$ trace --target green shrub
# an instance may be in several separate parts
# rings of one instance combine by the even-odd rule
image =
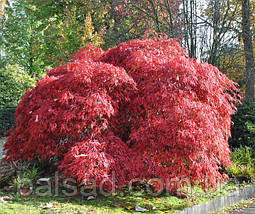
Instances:
[[[15,123],[15,119],[14,115],[16,110],[16,107],[3,107],[5,108],[0,108],[0,137],[2,137],[6,131],[8,131]]]
[[[13,180],[13,184],[17,189],[21,187],[24,188],[28,188],[31,183],[34,182],[35,179],[38,175],[38,169],[34,167],[33,168],[29,169],[31,168],[25,170],[18,173],[17,177]]]
[[[231,128],[231,133],[232,137],[229,140],[229,144],[231,148],[238,148],[242,146],[244,147],[247,146],[252,148],[255,149],[255,104],[246,104],[238,106],[238,112],[234,115],[232,117],[233,124]]]
[[[227,169],[227,172],[230,177],[235,177],[242,180],[249,181],[253,180],[255,176],[255,160],[254,153],[253,149],[252,149],[248,147],[239,147],[241,148],[236,148],[230,155],[232,161],[232,165],[231,167]]]
[[[232,162],[233,162],[239,165],[252,165],[254,161],[253,154],[254,156],[253,151],[251,148],[247,147],[242,147],[235,149],[230,155]]]
[[[23,70],[17,65],[8,65],[4,68],[0,69],[0,108],[2,108],[5,106],[17,106],[18,103],[21,97],[26,91],[28,89],[33,88],[35,84],[35,80],[32,78]]]

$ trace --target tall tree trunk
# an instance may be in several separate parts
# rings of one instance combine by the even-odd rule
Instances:
[[[187,48],[189,52],[189,56],[192,58],[197,58],[197,14],[197,1],[195,0],[184,0],[182,1],[183,9],[183,20],[185,32],[185,37],[184,37]]]
[[[244,49],[246,61],[246,73],[245,71],[246,81],[245,100],[248,103],[252,103],[254,100],[254,60],[252,42],[252,36],[250,26],[250,0],[242,0],[242,33],[244,44]]]

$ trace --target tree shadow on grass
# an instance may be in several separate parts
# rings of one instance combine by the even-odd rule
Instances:
[[[109,196],[97,195],[94,199],[90,200],[86,198],[79,196],[67,197],[63,195],[57,196],[38,196],[34,194],[27,196],[20,196],[16,195],[13,201],[9,201],[5,203],[0,204],[0,214],[1,210],[5,210],[5,213],[51,213],[66,213],[70,214],[75,213],[98,213],[134,213],[136,205],[146,209],[148,213],[166,213],[176,212],[183,209],[187,205],[184,200],[176,197],[163,194],[159,196],[153,196],[147,193],[139,191],[130,192],[122,191],[117,194]]]

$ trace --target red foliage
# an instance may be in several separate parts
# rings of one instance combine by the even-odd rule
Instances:
[[[201,184],[209,184],[214,187],[217,179],[221,180],[222,176],[219,172],[221,166],[228,166],[230,163],[229,155],[228,138],[230,134],[231,114],[233,114],[235,108],[233,104],[236,100],[235,90],[237,90],[233,82],[220,72],[217,68],[207,64],[198,63],[192,59],[187,58],[184,51],[175,40],[162,40],[157,38],[152,40],[141,41],[137,40],[122,44],[115,48],[111,49],[102,56],[101,60],[114,65],[123,67],[136,83],[139,90],[137,95],[132,99],[132,103],[124,110],[130,112],[135,112],[127,120],[131,126],[130,141],[134,150],[143,154],[143,156],[149,155],[157,169],[158,174],[156,176],[162,179],[174,179],[178,176],[180,184],[188,179],[191,183],[201,182]],[[232,92],[232,96],[227,92]]]
[[[115,184],[120,187],[135,178],[146,180],[157,177],[166,183],[164,187],[173,191],[188,181],[193,184],[197,183],[214,187],[217,182],[224,178],[219,169],[230,165],[228,141],[230,133],[231,115],[235,110],[234,103],[238,101],[235,84],[219,71],[216,67],[190,59],[176,41],[172,39],[166,40],[159,38],[129,41],[109,50],[104,53],[101,49],[90,46],[81,50],[73,56],[69,63],[48,71],[46,77],[39,82],[35,88],[25,94],[16,111],[16,127],[4,146],[7,153],[6,160],[32,159],[36,156],[43,158],[49,158],[55,156],[59,158],[59,168],[66,174],[86,183],[94,178],[98,187],[101,181],[114,177]],[[112,183],[106,182],[105,189],[109,189]]]

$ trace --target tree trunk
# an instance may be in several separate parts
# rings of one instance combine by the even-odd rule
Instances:
[[[242,0],[242,33],[244,44],[244,49],[246,61],[246,70],[245,75],[246,81],[245,100],[248,103],[252,103],[254,100],[254,60],[252,42],[252,36],[250,26],[250,11],[249,13],[250,7],[250,0]]]

